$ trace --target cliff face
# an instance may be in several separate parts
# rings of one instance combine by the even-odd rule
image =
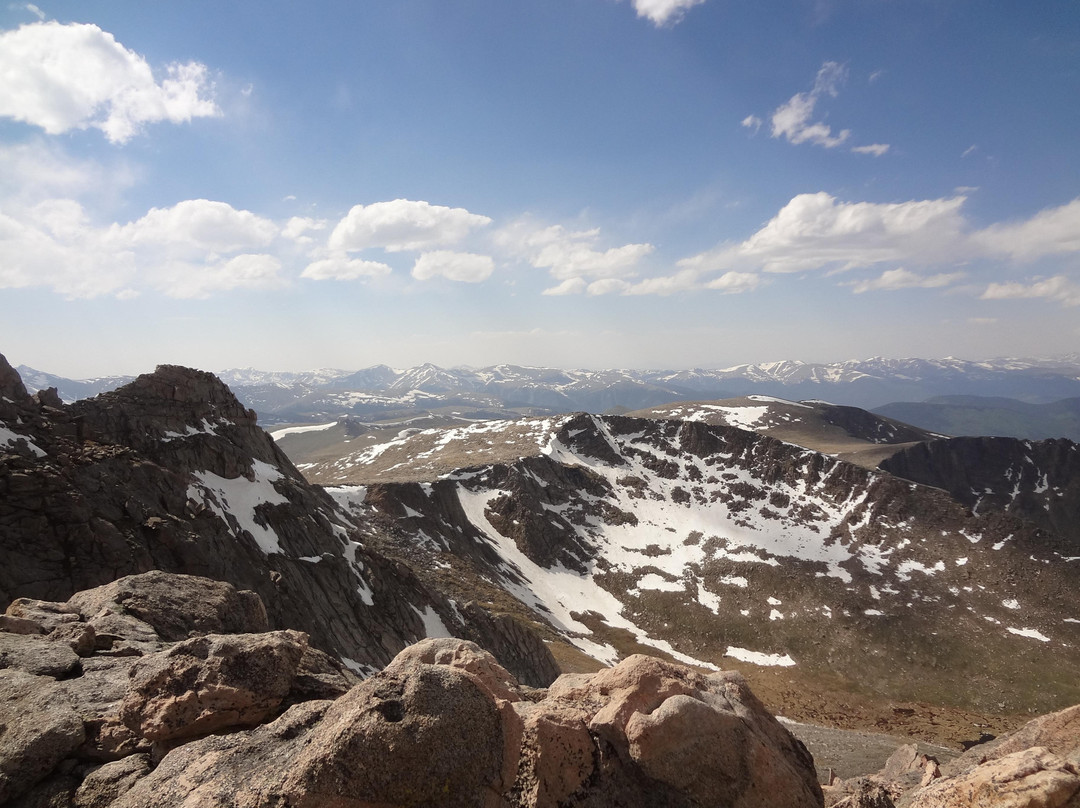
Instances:
[[[1005,513],[1046,531],[1055,549],[1065,556],[1080,556],[1080,446],[1066,439],[1035,441],[1001,437],[961,437],[927,442],[905,449],[882,462],[880,468],[896,476],[948,491],[955,499],[979,514]]]
[[[382,667],[403,647],[427,636],[491,634],[490,621],[478,617],[475,628],[447,598],[427,587],[405,566],[369,549],[365,532],[347,518],[321,488],[310,486],[223,383],[211,374],[166,365],[113,392],[66,407],[46,390],[30,398],[7,362],[0,362],[0,424],[0,554],[0,603],[23,597],[58,600],[125,575],[156,569],[205,576],[258,592],[266,604],[272,626],[305,630],[316,646],[343,656],[357,670],[371,672]],[[515,670],[526,681],[550,680],[555,668],[548,656],[547,671]],[[542,658],[543,644],[526,635],[527,655]],[[521,655],[522,649],[507,641],[506,653]]]

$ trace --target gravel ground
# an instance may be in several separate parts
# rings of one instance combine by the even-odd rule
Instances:
[[[905,738],[866,732],[826,728],[780,719],[786,728],[797,738],[802,741],[813,755],[821,783],[827,783],[830,768],[837,778],[845,779],[879,772],[895,749],[905,744],[916,743],[920,751],[937,759],[942,765],[958,756],[958,751]]]

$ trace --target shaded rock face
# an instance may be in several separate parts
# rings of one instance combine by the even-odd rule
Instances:
[[[138,782],[115,804],[128,808],[193,804],[208,806],[336,805],[557,806],[787,806],[821,806],[822,798],[809,755],[758,703],[736,674],[705,675],[638,655],[599,675],[562,677],[544,698],[524,699],[516,682],[490,655],[471,644],[450,640],[428,640],[404,652],[386,669],[333,703],[311,703],[294,707],[274,722],[254,730],[193,742],[168,753],[154,772]]]
[[[905,479],[946,490],[956,499],[977,513],[1004,512],[1044,530],[1051,547],[1066,556],[1080,556],[1080,446],[1066,439],[1034,441],[997,437],[962,437],[927,442],[904,450],[882,462],[880,468]]]
[[[464,636],[498,635],[486,614],[477,614],[477,631],[445,596],[423,584],[409,568],[369,548],[370,527],[354,524],[322,489],[309,485],[225,385],[212,374],[166,365],[112,392],[67,406],[46,396],[28,397],[16,374],[0,359],[0,513],[0,606],[19,598],[63,601],[75,592],[155,569],[227,581],[258,594],[266,615],[250,614],[251,604],[216,601],[209,590],[204,605],[187,613],[169,608],[166,592],[153,595],[162,608],[150,622],[161,637],[177,641],[217,620],[220,631],[262,631],[268,626],[305,631],[315,647],[346,657],[357,670],[375,672],[408,644],[426,636],[433,623]],[[94,627],[99,633],[115,633],[116,625],[144,618],[139,592],[117,591],[100,604],[80,604],[83,611],[107,610]],[[537,660],[546,671],[532,670],[538,683],[551,681],[553,664],[538,639],[502,636],[509,661]]]

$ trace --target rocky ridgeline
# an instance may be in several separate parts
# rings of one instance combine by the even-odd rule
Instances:
[[[638,654],[596,674],[565,674],[544,690],[524,686],[476,644],[456,639],[428,639],[407,648],[380,672],[361,682],[336,659],[313,648],[301,631],[267,631],[266,611],[257,594],[204,578],[150,572],[77,594],[64,603],[18,598],[0,619],[0,803],[18,808],[145,808],[171,806],[470,806],[572,806],[790,808],[830,805],[851,808],[1080,807],[1080,706],[1038,719],[1010,736],[975,748],[943,768],[908,746],[897,751],[879,774],[821,786],[806,748],[764,709],[738,673],[706,673]]]
[[[50,389],[29,396],[17,374],[0,358],[0,605],[19,597],[62,601],[80,590],[153,569],[205,576],[256,592],[265,603],[270,627],[307,632],[314,646],[342,657],[359,672],[380,670],[404,647],[431,634],[453,634],[483,642],[525,682],[547,685],[558,671],[543,643],[530,631],[470,603],[455,604],[422,583],[409,568],[369,549],[364,525],[355,525],[320,488],[309,485],[247,410],[213,374],[165,365],[116,391],[65,406]]]
[[[537,622],[545,623],[583,651],[609,662],[642,644],[720,667],[731,654],[827,675],[901,699],[982,709],[1045,712],[1080,700],[1080,614],[1075,597],[1080,581],[1080,551],[1065,552],[1063,536],[1017,514],[989,507],[974,510],[945,491],[858,466],[748,431],[698,422],[580,414],[550,421],[548,429],[534,432],[532,454],[511,462],[485,462],[484,443],[497,452],[520,432],[519,425],[476,427],[476,445],[455,449],[454,457],[471,457],[476,464],[425,483],[376,483],[359,490],[352,502],[357,519],[375,520],[420,570],[452,566],[456,577],[480,588],[494,583],[516,596]],[[433,464],[454,445],[434,431],[404,438],[387,463],[402,464],[415,443],[415,463]],[[342,486],[334,495],[348,502],[350,489]],[[407,464],[389,473],[412,474]]]

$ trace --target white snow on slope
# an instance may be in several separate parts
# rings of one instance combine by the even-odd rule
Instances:
[[[242,476],[234,479],[228,479],[208,471],[195,472],[194,476],[197,481],[188,487],[188,497],[202,502],[215,511],[219,517],[229,525],[235,536],[239,537],[239,531],[248,531],[265,554],[283,553],[280,543],[280,538],[273,529],[257,522],[255,507],[264,504],[285,504],[289,500],[274,488],[273,482],[282,478],[281,472],[275,467],[262,461],[254,460],[254,481]]]
[[[753,651],[733,646],[728,646],[725,656],[760,666],[770,666],[789,667],[797,664],[789,655],[767,654]]]
[[[20,441],[23,441],[28,448],[38,457],[45,457],[47,453],[31,441],[27,436],[16,433],[0,423],[0,446],[7,446],[15,448]]]
[[[288,435],[319,431],[324,431],[333,428],[339,422],[335,421],[327,424],[310,425],[287,427],[270,432],[270,437],[276,441]]]

